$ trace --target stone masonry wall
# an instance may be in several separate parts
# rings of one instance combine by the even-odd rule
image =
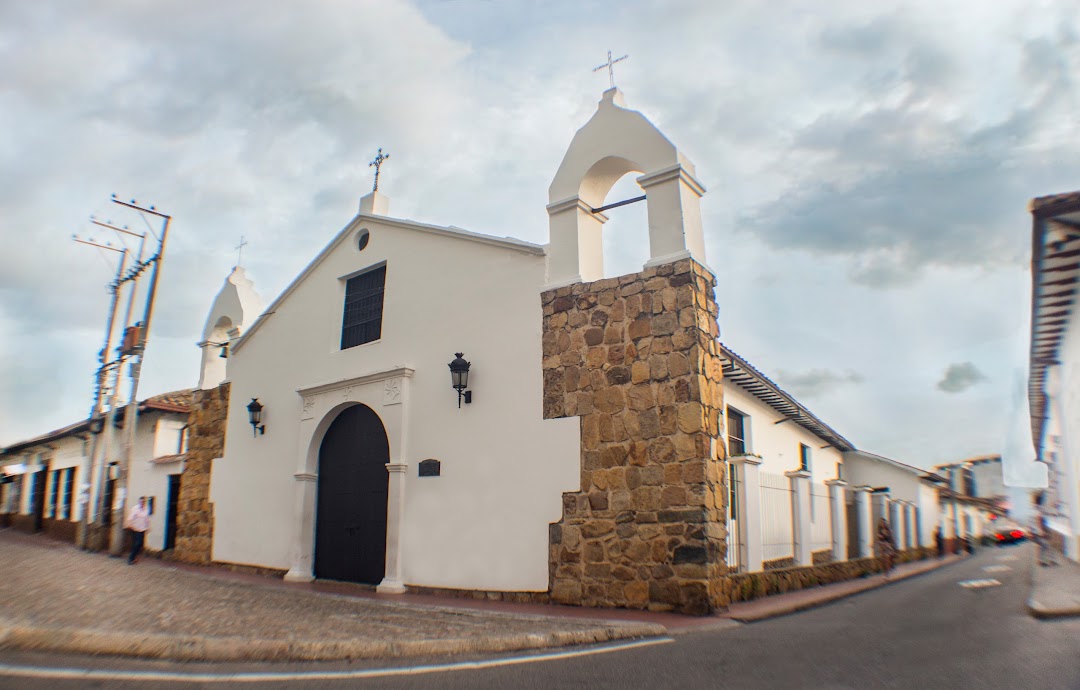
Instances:
[[[563,494],[563,518],[550,527],[550,595],[555,603],[705,614],[725,604],[726,508],[727,495],[723,444],[715,441],[722,432],[722,373],[717,344],[717,308],[713,293],[715,278],[701,265],[688,259],[625,276],[543,292],[544,418],[581,416],[581,491]]]
[[[195,391],[189,420],[187,457],[181,477],[178,507],[176,544],[172,555],[174,559],[189,563],[206,564],[212,561],[213,519],[213,505],[209,502],[210,480],[213,460],[223,455],[230,386],[226,383],[216,388]]]

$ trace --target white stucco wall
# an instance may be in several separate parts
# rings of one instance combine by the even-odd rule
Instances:
[[[810,469],[813,483],[821,483],[838,477],[837,466],[842,463],[843,453],[831,446],[825,447],[827,442],[803,427],[790,421],[777,424],[784,416],[733,382],[725,380],[723,387],[725,408],[733,408],[745,415],[747,451],[762,456],[760,471],[777,474],[800,469],[799,444],[806,444],[810,449]]]
[[[136,444],[128,478],[128,510],[140,496],[154,497],[154,510],[151,516],[150,530],[146,537],[146,549],[159,550],[164,549],[166,515],[167,509],[169,475],[181,473],[183,463],[177,462],[156,465],[150,461],[154,458],[177,453],[181,430],[187,421],[187,414],[147,410],[140,414],[136,436]]]
[[[920,545],[927,546],[934,546],[934,532],[941,519],[936,488],[932,485],[920,478],[920,474],[882,461],[867,457],[856,452],[845,453],[844,460],[845,478],[851,486],[869,486],[875,488],[888,487],[890,499],[915,503],[919,513]]]
[[[407,463],[401,544],[403,581],[410,585],[499,590],[546,590],[548,577],[548,525],[561,516],[561,493],[579,488],[579,419],[542,420],[541,325],[540,289],[544,281],[544,255],[418,229],[371,217],[358,217],[328,254],[235,346],[228,363],[231,398],[224,458],[215,462],[210,493],[215,515],[214,560],[286,569],[291,566],[290,546],[301,525],[294,516],[299,485],[293,474],[318,470],[305,464],[310,447],[317,451],[321,433],[311,438],[312,429],[326,426],[324,418],[300,422],[302,416],[323,412],[323,401],[305,412],[298,390],[403,366],[414,369],[404,404],[386,407],[370,385],[335,392],[340,401],[366,399],[388,427],[391,463]],[[346,277],[386,261],[387,265],[381,340],[344,350],[339,349]],[[472,364],[469,383],[475,401],[459,409],[447,365],[460,350]],[[264,405],[265,434],[254,438],[245,407],[254,396]],[[417,464],[428,457],[442,461],[442,477],[417,478]],[[369,229],[370,241],[363,251],[356,250],[356,230]]]
[[[1057,463],[1058,500],[1063,515],[1055,522],[1064,534],[1066,555],[1073,560],[1080,560],[1080,310],[1074,309],[1069,318],[1065,337],[1060,346],[1058,354],[1059,365],[1048,368],[1046,387],[1048,398],[1048,421],[1044,435],[1043,459],[1050,462],[1051,456],[1045,447],[1056,430],[1057,447],[1052,459]]]
[[[72,492],[72,515],[70,519],[76,521],[81,518],[82,510],[78,500],[78,492],[84,470],[85,455],[90,447],[78,436],[72,435],[28,448],[4,460],[0,465],[12,467],[23,466],[22,485],[18,506],[10,505],[7,496],[11,489],[6,490],[0,508],[0,512],[8,511],[29,514],[31,507],[31,495],[36,481],[42,481],[42,476],[35,473],[42,463],[49,463],[49,474],[43,478],[45,482],[45,515],[49,516],[52,503],[52,486],[55,479],[54,471],[74,467],[75,471]]]

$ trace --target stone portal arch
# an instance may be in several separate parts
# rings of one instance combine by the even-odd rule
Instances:
[[[596,113],[575,135],[549,188],[549,237],[547,282],[549,288],[603,278],[602,227],[607,217],[592,210],[601,206],[608,192],[621,177],[633,171],[641,174],[636,181],[645,192],[648,209],[650,256],[647,267],[692,257],[704,265],[705,256],[699,200],[706,190],[696,179],[694,165],[641,113],[626,108],[620,91],[612,89],[605,92]]]
[[[389,442],[383,422],[376,412],[365,404],[352,404],[336,410],[319,443],[314,564],[314,575],[319,578],[378,584],[384,579],[387,535],[387,514],[389,479],[386,467],[390,460]]]

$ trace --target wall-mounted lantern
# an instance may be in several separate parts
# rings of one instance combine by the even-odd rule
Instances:
[[[262,412],[264,407],[256,398],[252,398],[250,403],[246,406],[249,413],[249,421],[253,427],[253,436],[257,436],[265,433],[265,425],[261,424],[262,418]]]
[[[461,407],[462,399],[466,404],[470,404],[472,400],[472,392],[465,389],[468,387],[468,379],[471,363],[463,359],[463,353],[458,352],[455,359],[448,365],[450,369],[452,377],[452,386],[458,393],[458,406]]]

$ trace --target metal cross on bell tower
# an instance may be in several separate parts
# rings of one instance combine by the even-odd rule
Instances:
[[[374,192],[378,190],[379,177],[381,165],[390,158],[389,154],[383,154],[381,146],[378,150],[377,155],[373,161],[369,163],[369,167],[375,167],[375,173],[373,191]]]
[[[613,73],[613,65],[628,58],[628,54],[616,59],[612,60],[612,53],[609,49],[607,52],[607,62],[596,67],[592,70],[596,72],[606,68],[609,73],[610,88],[615,88],[615,85]]]
[[[248,245],[243,235],[241,235],[240,241],[238,245],[234,247],[238,252],[238,256],[237,260],[236,267],[240,267],[241,265],[242,251],[244,247]]]

